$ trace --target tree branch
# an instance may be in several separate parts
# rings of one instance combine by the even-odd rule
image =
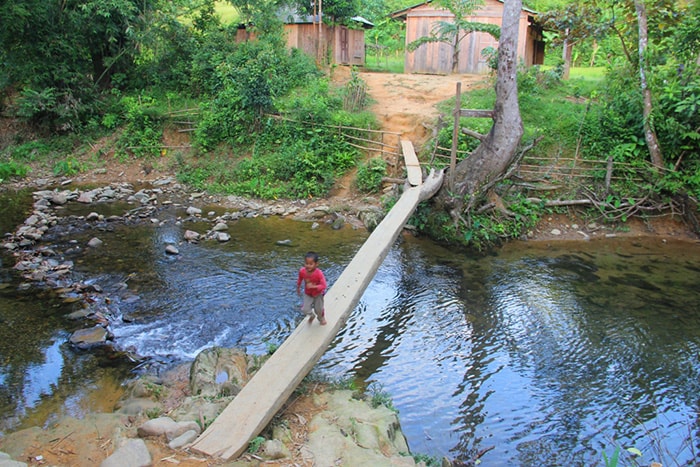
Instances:
[[[466,135],[474,138],[478,140],[483,142],[486,137],[486,135],[477,132],[466,128],[461,128],[461,132]]]

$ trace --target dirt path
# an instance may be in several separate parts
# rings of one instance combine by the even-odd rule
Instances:
[[[437,104],[454,96],[456,91],[456,83],[461,82],[463,92],[475,87],[488,85],[486,76],[469,74],[444,76],[436,75],[401,74],[363,72],[359,75],[368,85],[370,95],[374,102],[369,109],[376,115],[382,129],[387,131],[400,133],[402,138],[411,140],[419,149],[432,134],[426,126],[431,126],[439,115]]]
[[[487,76],[469,74],[444,76],[435,75],[404,74],[369,72],[359,72],[360,78],[366,82],[372,103],[369,109],[375,114],[382,130],[398,134],[393,138],[385,138],[385,143],[399,146],[399,138],[410,140],[418,151],[432,135],[431,127],[439,115],[437,104],[454,96],[457,82],[461,82],[463,92],[474,87],[488,85]],[[353,170],[340,179],[331,193],[331,197],[344,199],[356,196],[352,187],[357,172]],[[333,79],[337,84],[343,84],[351,78],[350,69],[344,67],[335,69]]]

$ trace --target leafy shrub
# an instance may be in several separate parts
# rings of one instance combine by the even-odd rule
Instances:
[[[21,178],[25,176],[28,172],[28,167],[22,164],[16,162],[12,160],[5,162],[0,162],[0,182],[7,180],[11,178]]]
[[[248,446],[248,452],[252,454],[257,453],[265,442],[266,440],[263,436],[258,436],[251,440]]]
[[[18,110],[17,115],[39,130],[50,132],[59,132],[64,133],[77,130],[82,126],[83,118],[91,113],[91,109],[83,103],[83,99],[94,99],[94,95],[76,96],[71,89],[60,91],[52,87],[35,90],[27,87],[22,91],[17,101]]]
[[[54,175],[72,176],[81,172],[85,169],[83,164],[74,157],[69,157],[65,159],[58,161],[54,166],[53,171]]]
[[[343,91],[343,109],[350,111],[360,111],[365,109],[369,103],[369,99],[367,83],[358,75],[357,71],[353,68],[351,72],[351,79],[346,84]]]
[[[373,158],[364,163],[359,164],[357,173],[356,182],[357,186],[361,191],[370,193],[378,191],[382,184],[382,178],[386,176],[386,161],[381,158]]]
[[[159,154],[162,143],[162,126],[161,115],[155,106],[156,100],[147,96],[132,97],[127,95],[120,100],[125,110],[125,118],[126,126],[119,140],[122,155],[127,152],[139,157],[155,156]]]
[[[486,60],[489,68],[492,72],[496,72],[498,67],[498,49],[490,46],[482,49],[481,54]]]
[[[39,140],[34,140],[14,147],[10,151],[12,158],[24,161],[33,161],[40,157],[48,155],[51,151],[51,147],[43,141]]]
[[[372,408],[376,408],[380,406],[384,406],[394,412],[398,412],[394,405],[390,394],[384,390],[380,384],[373,382],[368,386],[367,390],[370,396],[370,401]]]
[[[535,94],[540,93],[544,90],[552,88],[560,84],[564,72],[563,63],[551,69],[543,70],[538,66],[533,66],[520,71],[517,76],[519,93],[526,94]]]
[[[193,135],[193,141],[200,149],[207,151],[212,149],[223,141],[233,144],[244,144],[250,136],[249,130],[252,126],[252,115],[244,110],[242,103],[243,98],[236,88],[230,88],[219,93],[209,106],[200,113],[200,120]]]

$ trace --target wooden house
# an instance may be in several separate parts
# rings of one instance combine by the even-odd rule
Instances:
[[[443,21],[454,22],[453,12],[434,4],[430,0],[418,5],[401,10],[392,14],[393,18],[406,22],[406,44],[433,33],[438,22]],[[430,42],[422,45],[414,51],[406,51],[404,69],[405,73],[450,74],[453,68],[453,46],[443,42]],[[544,63],[544,44],[541,27],[536,24],[534,11],[523,7],[520,17],[517,54],[520,62],[527,66]],[[498,48],[498,41],[489,34],[482,32],[473,32],[461,40],[457,73],[485,73],[489,71],[488,59],[481,52],[488,47]],[[465,19],[472,22],[488,23],[500,26],[502,22],[503,2],[499,0],[485,0],[483,5],[471,16]]]
[[[328,64],[353,65],[361,66],[365,65],[365,30],[374,26],[371,22],[359,16],[353,17],[350,21],[352,27],[341,25],[331,26],[317,20],[311,15],[304,16],[289,12],[279,12],[279,17],[284,21],[284,30],[288,47],[298,49],[315,58],[320,62]],[[246,27],[241,25],[236,38],[240,41],[252,39],[247,31]]]

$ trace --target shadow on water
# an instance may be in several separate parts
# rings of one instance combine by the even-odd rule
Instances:
[[[483,457],[484,465],[602,465],[602,451],[611,455],[616,446],[639,448],[644,454],[640,463],[693,464],[700,460],[686,442],[700,427],[697,417],[700,388],[700,253],[696,245],[629,240],[548,245],[531,243],[510,245],[492,256],[475,258],[439,247],[428,241],[405,236],[393,247],[354,312],[316,368],[332,378],[354,378],[364,385],[374,383],[392,396],[412,451],[468,461],[493,446]],[[312,231],[310,224],[273,218],[244,219],[230,224],[231,242],[182,243],[185,228],[204,233],[211,223],[177,223],[180,210],[160,212],[159,223],[126,226],[112,225],[51,240],[76,263],[76,274],[100,284],[108,294],[116,296],[119,317],[112,326],[118,345],[167,364],[192,359],[201,349],[215,345],[245,347],[249,353],[265,353],[269,344],[280,344],[301,319],[295,289],[296,272],[307,249],[317,250],[331,285],[368,235],[348,228],[333,232],[327,225]],[[128,368],[90,353],[76,352],[65,345],[74,324],[64,320],[71,307],[32,292],[20,293],[5,264],[0,292],[0,389],[3,430],[50,422],[60,415],[110,409],[108,396],[99,407],[97,394],[118,397],[119,382],[128,377]],[[82,248],[93,235],[105,241],[100,250]],[[167,244],[176,244],[181,253],[172,257],[164,252]],[[290,247],[277,244],[290,239]]]

